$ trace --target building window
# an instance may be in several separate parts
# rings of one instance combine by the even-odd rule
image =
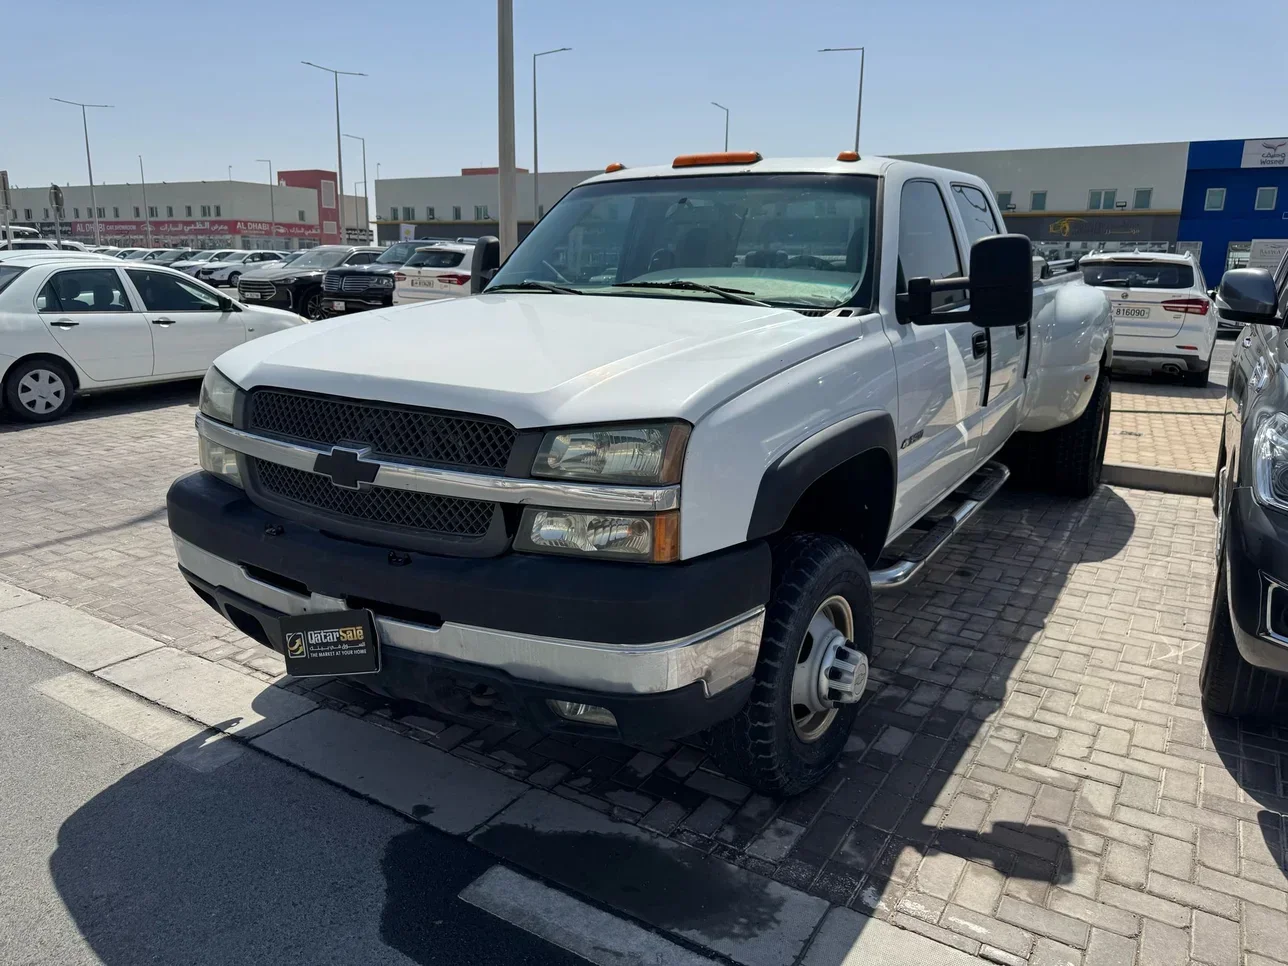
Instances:
[[[306,221],[306,211],[302,209],[298,211],[298,220],[302,223]]]
[[[1115,208],[1116,196],[1116,189],[1094,189],[1089,192],[1088,210],[1112,210]]]
[[[50,210],[47,208],[43,208],[43,220],[49,220],[50,216]]]
[[[185,217],[191,218],[193,214],[193,210],[191,205],[185,205]]]
[[[1006,211],[1010,209],[1012,204],[1012,192],[1008,191],[996,192],[996,200],[998,205],[1001,210]]]
[[[1047,190],[1031,191],[1030,211],[1045,211],[1047,207]]]
[[[148,206],[148,218],[156,218],[158,215],[158,211],[157,206]]]
[[[133,216],[136,220],[141,217],[141,210],[139,206],[133,206]]]
[[[210,217],[211,213],[211,207],[208,205],[204,205],[200,206],[201,217],[206,218]]]
[[[453,214],[452,217],[454,221],[460,221],[462,216],[462,211],[461,206],[453,206],[452,210]]]
[[[391,206],[390,211],[390,221],[398,221],[399,210],[397,206]]]
[[[79,208],[77,207],[73,207],[73,218],[80,219]]]
[[[1272,211],[1276,209],[1277,205],[1277,187],[1261,187],[1257,189],[1254,206],[1256,211]]]
[[[475,210],[474,217],[476,221],[484,221],[489,219],[488,206],[486,205],[476,205]]]
[[[221,217],[221,206],[216,204],[213,208],[213,215],[216,217]]]
[[[173,206],[167,205],[166,208],[166,218],[174,218],[174,210]]]
[[[112,210],[114,219],[119,219],[120,215],[119,214],[119,206],[113,206]]]
[[[324,180],[321,183],[321,207],[331,209],[336,208],[336,190],[334,181]]]
[[[1152,207],[1152,188],[1139,188],[1134,190],[1133,201],[1133,208],[1139,210],[1146,210]]]
[[[323,224],[323,234],[336,234],[337,230],[336,221],[325,221]]]
[[[1205,194],[1204,210],[1209,211],[1220,211],[1224,209],[1226,189],[1222,188],[1208,188]]]
[[[435,211],[434,207],[430,206],[426,206],[425,213],[425,217],[427,221],[435,220]]]
[[[105,218],[105,207],[97,207],[97,218],[101,219]]]
[[[32,209],[24,209],[24,220],[28,221],[32,220]]]
[[[415,221],[415,210],[414,206],[402,206],[402,219],[405,221]]]

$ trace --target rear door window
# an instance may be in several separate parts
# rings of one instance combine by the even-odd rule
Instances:
[[[37,308],[41,311],[51,310],[66,313],[89,312],[132,312],[129,299],[116,269],[96,269],[71,270],[55,273],[37,298]]]
[[[1193,288],[1195,279],[1191,266],[1184,264],[1157,262],[1136,262],[1117,261],[1092,264],[1082,263],[1082,269],[1085,282],[1090,285],[1106,287],[1127,288],[1184,289]]]

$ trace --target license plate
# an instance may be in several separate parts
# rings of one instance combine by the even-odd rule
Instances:
[[[256,300],[261,299],[264,297],[261,293],[253,292],[242,292],[242,297],[249,300]]]
[[[411,282],[412,287],[427,287],[432,285],[433,281],[429,279],[413,278]]]
[[[298,677],[365,674],[378,672],[380,666],[378,645],[372,614],[366,610],[346,610],[280,618],[280,628],[285,648],[286,673]]]
[[[1119,318],[1144,319],[1150,317],[1150,309],[1143,307],[1135,307],[1131,306],[1115,305],[1113,315]]]
[[[344,312],[346,306],[344,301],[333,300],[329,302],[329,308],[334,311]]]

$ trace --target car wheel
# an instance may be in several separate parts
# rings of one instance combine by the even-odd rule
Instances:
[[[17,418],[29,422],[48,422],[61,418],[71,407],[74,394],[74,381],[68,368],[60,362],[50,359],[35,359],[17,364],[11,370],[4,385],[4,397],[9,409]]]
[[[235,288],[237,287],[240,277],[240,273],[233,272],[229,275],[227,283],[230,287]]]
[[[326,317],[323,307],[323,300],[320,288],[312,290],[304,297],[302,315],[311,321],[321,320]]]
[[[796,534],[783,539],[774,549],[773,584],[750,698],[737,715],[710,730],[710,750],[721,769],[768,795],[795,795],[812,787],[824,778],[843,750],[866,687],[874,630],[870,577],[862,556],[839,538],[814,534]]]

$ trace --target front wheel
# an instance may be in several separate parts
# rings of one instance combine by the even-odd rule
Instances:
[[[838,538],[814,534],[797,534],[785,538],[775,547],[771,598],[766,608],[764,631],[750,699],[737,716],[712,728],[710,749],[721,769],[768,795],[795,795],[821,782],[843,750],[866,686],[874,631],[870,577],[863,559],[851,546]]]
[[[237,288],[240,277],[240,273],[233,272],[229,276],[227,282],[228,285],[233,288]]]
[[[303,309],[301,313],[304,317],[312,321],[320,320],[326,317],[323,308],[323,301],[321,289],[314,289],[307,294],[303,300]]]

